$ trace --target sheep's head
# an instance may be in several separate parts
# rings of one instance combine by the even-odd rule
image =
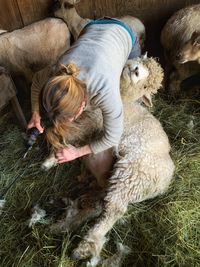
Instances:
[[[148,106],[152,105],[151,99],[151,95],[156,93],[158,89],[162,86],[163,74],[163,70],[159,63],[152,57],[148,57],[145,55],[138,58],[128,60],[124,67],[121,77],[120,88],[123,101],[130,100],[137,100],[142,98],[143,102]]]
[[[192,35],[190,40],[183,45],[183,46],[178,53],[176,57],[176,60],[179,62],[177,63],[183,64],[189,61],[198,61],[200,64],[200,32],[194,32]]]
[[[71,19],[71,9],[74,8],[76,4],[80,2],[80,0],[57,0],[59,1],[55,1],[54,10],[54,15],[57,17],[61,18],[66,19],[66,20]]]

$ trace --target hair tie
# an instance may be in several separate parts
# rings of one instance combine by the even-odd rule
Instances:
[[[60,72],[63,74],[65,74],[73,77],[76,78],[80,71],[78,67],[73,63],[71,63],[66,65],[62,64],[61,63],[61,68]]]

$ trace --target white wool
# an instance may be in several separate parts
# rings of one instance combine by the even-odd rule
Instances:
[[[29,221],[29,227],[31,227],[36,223],[46,216],[46,211],[42,209],[37,205],[35,205],[32,210],[33,214],[32,212],[31,219]]]
[[[98,265],[102,266],[103,267],[120,267],[123,259],[126,254],[130,253],[130,248],[127,248],[129,247],[123,245],[123,244],[119,242],[115,245],[117,245],[117,252],[113,255],[112,256],[105,259],[103,259],[99,256],[95,256],[90,259],[90,261],[88,261],[86,266],[89,267],[95,267]]]
[[[130,253],[131,251],[129,247],[122,244],[123,243],[118,242],[117,245],[118,254],[119,253],[124,254],[125,255]]]
[[[5,205],[6,201],[5,199],[1,199],[0,202],[0,216],[2,213],[2,211]]]
[[[194,120],[192,118],[187,125],[188,129],[191,130],[194,128]]]
[[[95,256],[91,258],[90,261],[87,262],[86,266],[89,267],[96,267],[99,263],[101,259],[99,256]]]
[[[130,248],[129,248],[121,243],[119,242],[115,245],[117,245],[117,252],[113,255],[110,257],[106,259],[101,261],[101,266],[104,267],[120,267],[122,263],[125,256],[126,255],[129,253],[130,253]]]

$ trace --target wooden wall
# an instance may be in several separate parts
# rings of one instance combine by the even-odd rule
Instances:
[[[153,54],[156,54],[157,48],[159,51],[159,39],[160,31],[166,21],[171,15],[175,11],[183,7],[191,4],[200,3],[200,0],[81,0],[81,2],[77,5],[80,15],[84,17],[91,17],[89,18],[100,17],[106,15],[111,16],[132,15],[139,17],[145,24],[147,31],[147,39],[148,47]],[[0,0],[0,28],[8,30],[16,29],[48,16],[50,8],[55,0]]]
[[[41,19],[47,16],[48,16],[50,6],[52,5],[53,1],[54,0],[0,0],[0,28],[8,30],[10,30],[22,27],[25,25],[30,24],[30,23]]]
[[[192,4],[196,4],[200,3],[200,0],[81,0],[81,3],[78,4],[78,7],[82,16],[88,17],[100,17],[106,15],[115,17],[125,15],[132,15],[137,17],[141,19],[144,23],[146,28],[147,34],[147,41],[146,39],[147,48],[150,54],[156,56],[161,56],[162,61],[162,56],[160,44],[160,33],[163,26],[167,20],[173,13],[181,8]]]
[[[119,16],[128,14],[136,16],[143,20],[146,24],[158,21],[160,25],[175,11],[183,7],[191,4],[200,3],[200,0],[82,0],[77,6],[80,14],[85,17],[89,17],[93,18],[94,16],[99,17],[104,15],[113,16]],[[50,8],[55,0],[0,0],[0,27],[5,29],[10,30],[21,27],[30,23],[38,20],[48,16]]]

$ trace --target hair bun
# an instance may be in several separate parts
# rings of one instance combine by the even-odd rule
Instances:
[[[77,64],[71,63],[66,65],[62,64],[61,65],[61,73],[69,75],[74,77],[78,77],[76,76],[78,75],[80,71],[78,67],[75,65]]]

